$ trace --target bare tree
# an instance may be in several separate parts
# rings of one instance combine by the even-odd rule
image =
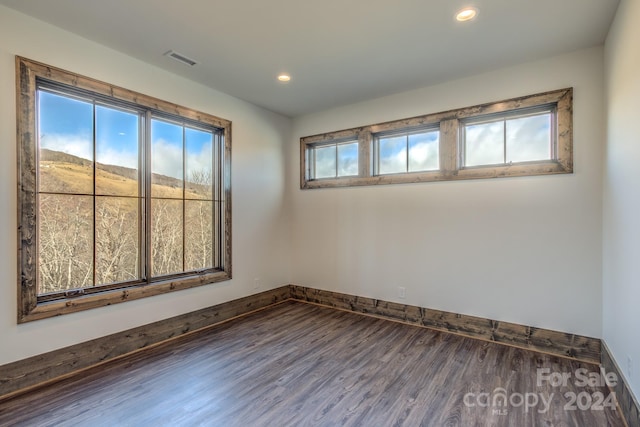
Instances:
[[[41,193],[39,197],[38,237],[39,245],[39,294],[140,279],[140,244],[143,240],[139,226],[140,212],[138,199],[134,197],[98,196],[83,196],[67,194],[47,194]],[[209,268],[214,265],[214,204],[212,192],[212,175],[210,170],[200,170],[192,172],[187,184],[187,199],[151,199],[151,241],[152,277],[190,270]],[[74,183],[64,181],[54,170],[52,179],[57,179],[56,189],[60,191]]]
[[[85,196],[51,195],[41,195],[39,210],[39,293],[44,293],[91,286],[93,281],[93,243],[91,199]]]
[[[152,251],[152,275],[155,276],[179,272],[183,271],[182,259],[183,253],[182,235],[183,229],[182,200],[152,199],[151,209],[152,225],[151,229]]]
[[[191,193],[198,199],[212,199],[212,188],[213,178],[211,169],[199,169],[191,171],[187,179],[186,190]]]
[[[211,201],[186,201],[185,214],[186,212],[185,235],[185,270],[191,270],[213,267],[213,206]]]
[[[139,277],[139,256],[138,215],[137,198],[99,197],[96,202],[96,234],[95,238],[96,252],[96,280],[98,284],[105,284],[133,280]]]

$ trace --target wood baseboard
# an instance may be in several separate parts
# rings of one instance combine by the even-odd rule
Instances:
[[[458,334],[473,338],[480,339],[579,360],[599,365],[601,354],[601,343],[599,339],[431,309],[293,285],[289,285],[200,310],[71,346],[0,366],[0,401],[40,386],[66,378],[85,370],[141,350],[197,331],[289,299],[308,302]]]
[[[601,365],[606,371],[615,373],[617,378],[617,385],[611,389],[615,392],[618,404],[626,421],[628,426],[640,426],[640,406],[629,386],[626,382],[621,370],[612,355],[604,340],[602,340],[602,347],[601,352],[602,356]]]
[[[289,299],[290,295],[290,286],[284,286],[279,288],[220,304],[207,308],[156,322],[42,354],[0,366],[0,401],[4,400],[48,383],[60,380],[78,373],[78,372],[132,353],[194,332]]]
[[[600,364],[601,341],[595,338],[487,319],[375,299],[304,287],[291,284],[291,298],[380,317],[458,334],[468,337],[490,341],[569,358],[595,364]]]

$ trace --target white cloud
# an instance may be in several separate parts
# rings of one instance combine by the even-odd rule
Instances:
[[[522,118],[507,121],[507,162],[511,161],[515,162],[539,160],[547,160],[551,158],[550,129],[550,116],[546,114],[542,115]]]
[[[98,162],[103,164],[110,165],[124,166],[125,167],[136,169],[138,168],[138,155],[136,151],[127,151],[121,150],[121,151],[110,148],[106,148],[98,151],[96,155]]]
[[[471,166],[497,164],[504,162],[504,121],[466,126],[465,163],[466,166]]]
[[[337,151],[338,159],[338,168],[337,175],[338,177],[345,176],[352,176],[358,174],[358,142],[354,143],[344,144],[337,146],[338,152]]]
[[[401,173],[406,172],[407,164],[407,150],[406,146],[407,144],[405,135],[400,137],[396,137],[384,138],[379,140],[379,174]]]
[[[204,144],[199,152],[187,151],[186,168],[187,166],[187,177],[189,177],[192,172],[197,171],[212,171],[212,146],[209,144]]]
[[[93,148],[91,138],[78,135],[52,134],[43,134],[40,138],[40,148],[54,151],[58,151],[88,160],[93,160]]]
[[[547,160],[551,158],[550,129],[550,113],[511,119],[489,123],[466,126],[466,159],[465,164],[468,166],[498,164],[504,162],[505,138],[505,131],[504,126],[506,122],[506,162],[519,162],[541,160]]]
[[[430,142],[420,142],[410,147],[409,154],[409,171],[414,171],[437,170],[439,167],[439,151],[438,140]]]
[[[315,148],[315,178],[328,178],[336,176],[336,146],[334,145],[324,147]]]
[[[182,147],[162,139],[158,139],[153,142],[152,147],[152,169],[153,173],[159,174],[179,179],[183,179],[183,156]]]
[[[152,150],[152,172],[178,179],[183,179],[183,146],[160,139],[153,141]],[[187,151],[186,168],[187,175],[195,171],[212,171],[212,147],[208,144],[204,144],[199,152]]]
[[[40,148],[61,152],[91,161],[93,160],[93,146],[91,138],[78,135],[52,134],[46,134],[41,136],[40,141]],[[138,163],[137,152],[118,150],[108,147],[109,148],[99,149],[97,153],[97,161],[102,164],[123,166],[131,168],[138,168]]]
[[[160,139],[153,142],[152,153],[152,166],[153,172],[182,180],[182,147]],[[52,134],[46,134],[40,137],[40,148],[61,152],[92,161],[93,157],[93,146],[91,138],[78,135]],[[108,165],[114,165],[134,168],[138,168],[138,155],[137,150],[130,150],[120,149],[104,144],[99,144],[97,149],[96,158],[97,162]],[[187,172],[208,170],[212,170],[212,148],[210,144],[204,144],[199,152],[187,152]]]

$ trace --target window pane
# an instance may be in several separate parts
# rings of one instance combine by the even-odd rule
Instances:
[[[213,139],[213,133],[189,128],[185,128],[186,160],[186,192],[185,197],[191,199],[213,199],[213,170],[212,161]]]
[[[335,178],[337,173],[336,158],[336,145],[329,145],[331,146],[326,146],[314,148],[315,158],[315,179],[328,178]]]
[[[338,161],[337,176],[353,176],[358,175],[358,142],[353,142],[355,143],[341,144],[337,146]]]
[[[151,203],[152,263],[152,276],[159,276],[183,271],[183,214],[182,209],[184,203],[180,200],[153,199]]]
[[[179,198],[183,198],[183,126],[154,119],[151,122],[151,142],[152,178],[152,196],[156,197]]]
[[[185,201],[185,215],[186,219],[185,226],[185,270],[193,270],[213,267],[213,202],[207,201]]]
[[[408,171],[411,172],[437,170],[439,169],[439,131],[432,131],[428,132],[409,135],[408,139],[409,151],[409,162]]]
[[[548,160],[552,158],[551,141],[551,112],[546,114],[507,120],[507,139],[506,144],[507,162],[518,162],[542,160]]]
[[[407,139],[406,134],[402,136],[400,136],[385,138],[381,138],[378,140],[379,148],[379,174],[403,173],[407,171]]]
[[[105,195],[138,196],[139,119],[137,114],[97,105],[96,110],[96,194]]]
[[[38,90],[39,158],[39,191],[44,192],[86,194],[93,194],[93,107],[91,103]]]
[[[41,194],[39,198],[38,246],[39,268],[38,292],[39,294],[93,286],[93,198],[89,196],[57,195]]]
[[[138,199],[134,198],[110,197],[96,197],[96,234],[95,238],[96,250],[96,284],[106,284],[134,280],[139,278],[139,214]]]
[[[465,126],[465,166],[471,166],[500,164],[504,164],[504,121],[470,125]]]

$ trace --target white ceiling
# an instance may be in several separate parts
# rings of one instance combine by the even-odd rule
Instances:
[[[618,0],[263,0],[0,0],[2,4],[167,70],[276,112],[293,117],[332,107],[434,84],[526,61],[602,44],[618,5]],[[468,4],[480,9],[476,20],[464,24],[454,21],[455,11]],[[162,55],[171,49],[196,60],[198,64],[191,68]],[[277,83],[276,76],[284,70],[293,76],[289,84]]]

